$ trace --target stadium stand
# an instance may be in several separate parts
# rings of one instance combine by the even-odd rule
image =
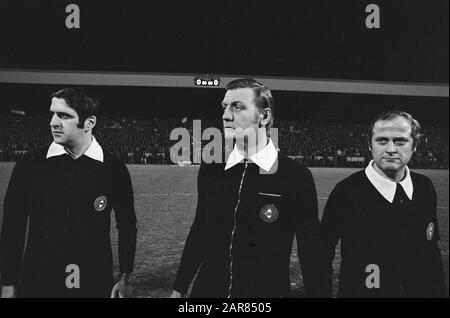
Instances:
[[[315,121],[277,121],[275,126],[278,130],[278,145],[281,151],[308,166],[321,167],[364,167],[371,158],[370,152],[367,147],[367,125],[359,124],[350,124]],[[172,164],[170,157],[170,149],[177,141],[171,141],[169,137],[172,130],[178,127],[186,127],[192,135],[192,119],[184,121],[179,119],[167,118],[104,117],[99,123],[95,134],[105,150],[114,154],[129,164]],[[28,151],[47,145],[51,142],[50,130],[44,129],[49,123],[49,118],[45,116],[32,116],[0,115],[0,161],[15,161]],[[422,130],[423,136],[411,165],[414,168],[429,168],[448,169],[449,139],[448,127],[442,126],[424,126]],[[202,131],[208,127],[220,127],[220,121],[202,120]]]

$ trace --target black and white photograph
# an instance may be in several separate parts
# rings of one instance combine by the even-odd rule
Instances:
[[[440,0],[383,0],[307,1],[243,0],[192,1],[0,0],[0,276],[1,298],[181,298],[174,312],[210,314],[217,312],[274,312],[279,298],[449,298],[449,1]]]

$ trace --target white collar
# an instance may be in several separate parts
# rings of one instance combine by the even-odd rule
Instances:
[[[380,175],[373,167],[374,160],[371,160],[369,164],[365,169],[365,173],[368,179],[383,197],[391,203],[393,202],[395,196],[397,183],[394,182]],[[406,165],[406,175],[404,179],[400,183],[404,190],[410,200],[412,200],[413,192],[413,185],[409,169]]]
[[[103,149],[102,148],[96,140],[94,136],[92,136],[92,142],[83,154],[91,158],[92,159],[99,161],[103,163],[104,157]],[[46,158],[63,155],[65,154],[69,154],[65,148],[61,145],[58,144],[54,142],[52,142],[52,143],[49,147]]]
[[[278,153],[271,139],[269,141],[265,147],[253,155],[248,159],[256,164],[265,171],[269,172],[272,167],[277,159]],[[236,144],[234,148],[230,154],[226,163],[225,170],[230,168],[242,161],[244,157],[237,149]]]

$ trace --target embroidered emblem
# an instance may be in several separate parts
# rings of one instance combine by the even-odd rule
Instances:
[[[275,222],[278,218],[278,211],[274,204],[267,204],[263,206],[260,211],[260,215],[261,219],[265,222],[271,223]]]
[[[427,228],[426,235],[428,240],[431,241],[433,237],[434,233],[434,223],[432,222],[430,223],[429,224]]]
[[[107,206],[107,200],[106,196],[100,196],[95,200],[94,205],[95,210],[101,212],[99,211],[103,211]]]

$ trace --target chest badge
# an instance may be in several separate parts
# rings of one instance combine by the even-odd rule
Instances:
[[[267,204],[263,206],[260,211],[260,216],[263,221],[268,223],[272,223],[276,221],[278,218],[278,211],[274,204]]]
[[[100,212],[104,210],[107,206],[107,197],[105,196],[100,196],[95,200],[94,205],[95,210]]]
[[[434,233],[434,229],[435,227],[433,222],[430,222],[428,226],[426,232],[427,240],[431,241],[433,238]]]

